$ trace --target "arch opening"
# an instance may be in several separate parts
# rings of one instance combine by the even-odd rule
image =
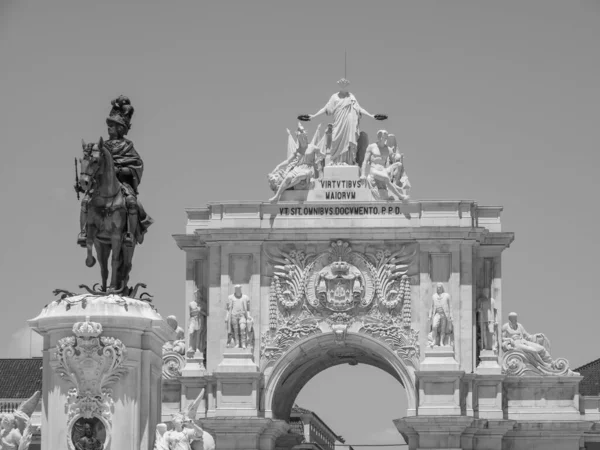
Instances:
[[[265,384],[262,404],[264,408],[266,417],[288,421],[295,400],[302,389],[315,375],[331,367],[342,364],[365,364],[376,367],[388,373],[402,384],[406,391],[408,403],[407,415],[414,415],[416,406],[415,376],[413,367],[407,365],[386,345],[380,341],[368,335],[355,333],[348,333],[343,343],[336,341],[332,332],[314,335],[294,345],[271,367],[265,370]]]

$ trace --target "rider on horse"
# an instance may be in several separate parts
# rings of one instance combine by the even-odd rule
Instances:
[[[117,173],[117,177],[122,186],[127,208],[128,220],[128,229],[123,238],[123,244],[131,248],[135,242],[141,244],[145,233],[153,221],[145,212],[137,197],[138,193],[137,189],[141,181],[143,170],[143,161],[135,150],[132,142],[124,137],[131,127],[131,120],[134,110],[126,96],[121,96],[111,102],[112,108],[106,121],[108,128],[109,140],[104,142],[104,147],[109,150],[112,156]],[[88,208],[91,197],[91,192],[87,191],[81,202],[80,229],[77,242],[80,246],[86,247],[87,231],[86,232]]]

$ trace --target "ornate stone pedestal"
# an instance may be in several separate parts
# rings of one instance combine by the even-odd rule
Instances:
[[[227,348],[224,353],[222,362],[217,367],[214,372],[217,382],[217,402],[216,417],[239,416],[258,417],[258,399],[259,381],[261,377],[258,366],[254,363],[249,349]]]
[[[420,371],[416,373],[419,387],[418,416],[457,415],[461,415],[460,398],[460,381],[465,372],[458,369],[459,365],[454,358],[453,348],[444,346],[425,349],[425,358],[420,367]]]
[[[480,358],[480,362],[476,369],[476,373],[482,375],[497,375],[501,374],[501,367],[498,363],[498,356],[491,350],[482,350],[479,357]]]
[[[519,420],[552,421],[576,421],[581,420],[581,414],[579,408],[579,383],[583,377],[577,376],[525,376],[519,377],[507,376],[503,383],[506,396],[506,402],[509,419]]]
[[[92,429],[92,438],[103,443],[103,449],[153,450],[156,424],[160,421],[161,399],[162,345],[173,338],[173,331],[148,302],[115,296],[80,295],[49,303],[37,317],[29,321],[29,326],[44,337],[43,354],[43,372],[42,449],[73,449],[88,427]]]
[[[218,417],[203,420],[201,421],[202,427],[206,429],[212,435],[216,437],[216,444],[218,449],[244,450],[275,450],[277,438],[287,433],[290,427],[285,421],[254,417]]]
[[[473,423],[474,419],[470,417],[459,416],[451,417],[417,416],[394,420],[395,425],[404,438],[408,442],[410,450],[426,450],[433,449],[456,450],[462,450],[461,441],[461,437],[464,431]]]
[[[206,369],[203,362],[204,359],[201,356],[199,357],[186,358],[185,365],[182,370],[182,376],[187,377],[197,377],[206,375]]]

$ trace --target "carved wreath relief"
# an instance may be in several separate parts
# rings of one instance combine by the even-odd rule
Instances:
[[[101,448],[108,448],[111,435],[113,404],[111,385],[127,372],[127,368],[123,366],[126,356],[126,347],[119,339],[100,335],[102,331],[102,324],[89,321],[88,315],[85,322],[78,322],[73,327],[74,336],[65,337],[57,342],[56,357],[59,364],[56,369],[57,373],[71,385],[65,407],[68,413],[67,434],[67,442],[69,450],[75,450],[82,433],[89,439],[97,439],[96,432],[103,440]]]
[[[296,249],[286,252],[278,248],[275,254],[267,254],[273,269],[269,308],[269,330],[261,335],[261,366],[266,367],[272,364],[294,343],[313,334],[331,330],[334,334],[337,342],[343,345],[349,328],[375,337],[389,345],[401,359],[417,369],[419,358],[418,332],[411,328],[411,288],[408,273],[416,253],[415,245],[404,245],[398,251],[382,250],[363,254],[353,250],[348,242],[340,240],[331,243],[327,251],[308,255]]]

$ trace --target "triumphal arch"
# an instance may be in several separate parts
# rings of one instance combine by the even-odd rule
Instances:
[[[481,205],[472,200],[412,201],[404,154],[394,135],[383,129],[371,139],[359,129],[360,120],[385,119],[385,115],[370,115],[347,90],[347,80],[340,80],[340,89],[318,114],[298,116],[300,120],[316,122],[321,114],[329,115],[331,123],[309,136],[301,123],[288,137],[287,158],[266,177],[274,195],[268,202],[218,202],[187,210],[186,233],[174,236],[178,246],[185,251],[187,268],[187,299],[191,314],[185,329],[202,329],[203,336],[180,368],[184,397],[191,401],[201,389],[206,389],[204,426],[227,448],[291,448],[293,443],[286,439],[285,425],[297,394],[310,379],[325,368],[340,364],[369,364],[385,370],[407,389],[408,411],[400,411],[395,425],[413,449],[463,449],[578,448],[591,424],[583,420],[579,410],[578,385],[581,378],[570,370],[566,360],[551,357],[547,338],[542,334],[529,334],[512,313],[507,324],[502,325],[502,254],[514,240],[513,233],[501,230],[501,207]]]
[[[502,256],[515,237],[501,228],[501,207],[481,205],[471,200],[418,201],[411,198],[411,183],[407,174],[410,158],[390,130],[382,129],[370,138],[360,127],[361,120],[386,120],[386,115],[369,113],[347,89],[348,81],[342,78],[339,89],[319,112],[297,116],[302,123],[329,117],[310,137],[301,122],[288,137],[286,158],[265,176],[274,196],[266,201],[209,203],[206,207],[188,209],[186,231],[173,237],[186,256],[186,320],[159,314],[142,284],[129,280],[133,256],[153,221],[138,198],[144,164],[128,135],[134,109],[128,96],[114,99],[107,122],[109,140],[83,144],[76,190],[83,193],[78,243],[86,250],[81,262],[92,268],[98,261],[100,281],[82,294],[63,289],[28,324],[43,337],[42,449],[280,450],[312,448],[290,429],[289,419],[297,394],[312,377],[334,364],[369,364],[388,372],[406,388],[409,407],[393,423],[412,449],[580,450],[600,443],[598,398],[579,399],[580,376],[569,368],[568,361],[551,355],[548,337],[541,333],[529,334],[512,311],[506,324],[500,323],[505,302],[512,306],[523,299],[505,299],[502,294]],[[28,427],[2,422],[25,441]]]

